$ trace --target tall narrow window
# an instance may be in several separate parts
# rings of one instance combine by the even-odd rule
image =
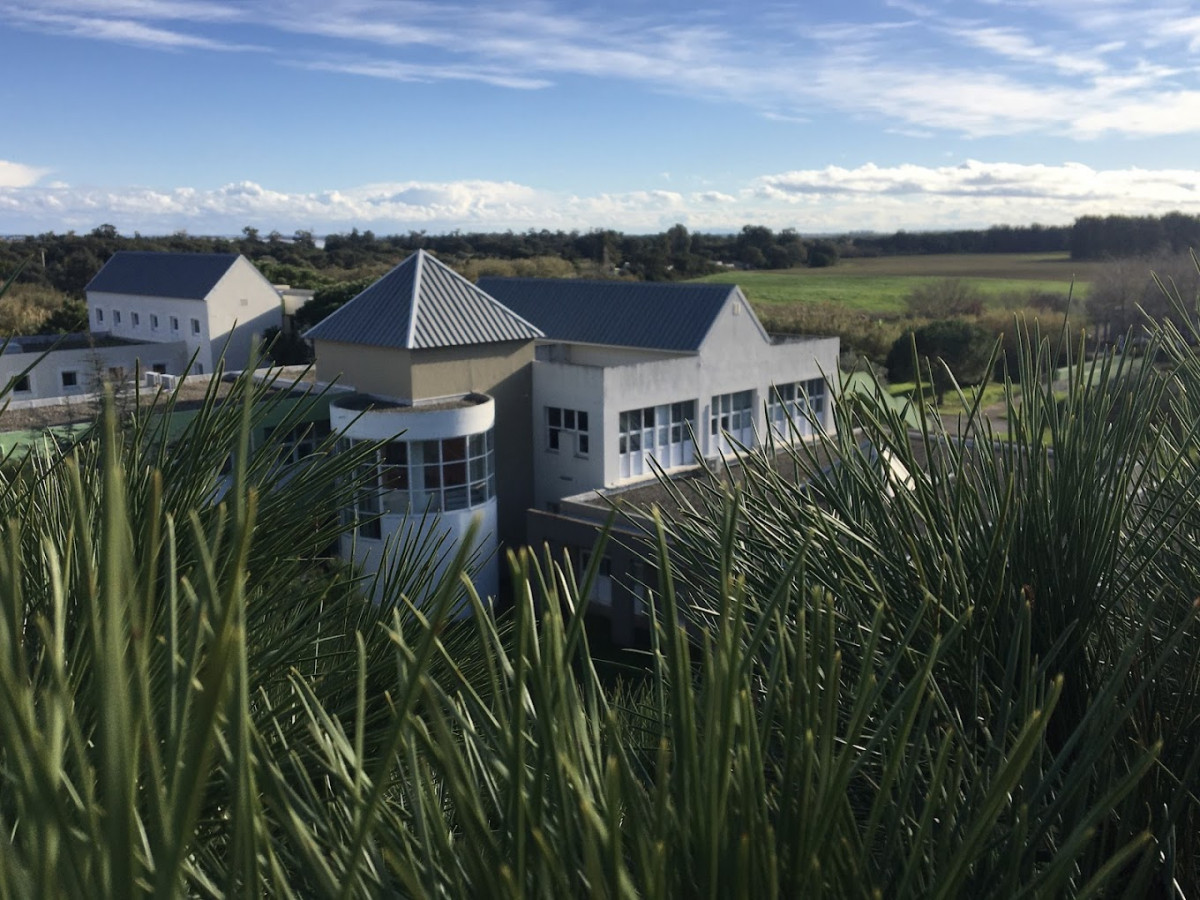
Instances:
[[[734,393],[713,396],[710,411],[710,435],[714,451],[720,453],[730,452],[737,445],[752,446],[754,438],[753,427],[753,390],[747,390]]]
[[[696,403],[693,399],[674,403],[626,411],[619,414],[618,443],[619,473],[621,478],[638,476],[651,472],[651,458],[664,469],[695,463],[693,436]]]

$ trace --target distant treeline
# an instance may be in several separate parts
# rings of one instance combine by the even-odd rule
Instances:
[[[1200,249],[1200,217],[1173,211],[1160,217],[1150,216],[1087,216],[1077,219],[1070,231],[1070,252],[1073,259],[1115,259],[1136,256],[1148,256],[1164,253],[1178,254]]]
[[[166,236],[121,235],[112,225],[103,225],[87,233],[45,234],[0,241],[0,278],[6,278],[24,263],[19,282],[51,288],[76,298],[103,264],[117,250],[162,250],[200,252],[239,252],[253,261],[271,281],[312,288],[377,276],[420,247],[469,272],[477,260],[564,260],[573,274],[595,277],[625,277],[648,280],[690,279],[726,268],[778,269],[835,265],[840,257],[894,255],[1070,251],[1075,259],[1135,256],[1200,247],[1200,218],[1173,212],[1162,217],[1082,217],[1072,226],[996,226],[989,229],[804,238],[793,229],[774,230],[762,225],[747,225],[733,235],[691,232],[680,223],[659,234],[633,235],[612,230],[574,231],[529,230],[525,232],[428,234],[422,231],[379,237],[369,230],[327,235],[321,242],[309,231],[299,230],[288,236],[247,226],[238,237],[203,237],[180,232]]]

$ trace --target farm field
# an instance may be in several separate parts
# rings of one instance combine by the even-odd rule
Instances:
[[[1065,253],[1051,254],[964,254],[882,257],[843,260],[831,268],[724,272],[698,279],[703,282],[738,283],[749,300],[755,304],[808,303],[832,303],[844,309],[885,316],[905,312],[904,296],[921,283],[947,278],[960,278],[980,288],[992,306],[1005,306],[1005,296],[1026,295],[1031,291],[1068,292],[1074,278],[1074,296],[1085,296],[1087,285],[1102,263],[1074,261]]]

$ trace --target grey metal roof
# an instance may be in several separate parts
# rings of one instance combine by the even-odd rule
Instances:
[[[539,327],[549,339],[682,352],[697,352],[735,285],[709,284],[489,277],[480,279],[479,286],[515,312]]]
[[[540,330],[424,251],[419,250],[304,334],[305,338],[406,349],[421,349],[520,340],[531,340],[543,336]]]
[[[91,291],[184,299],[203,300],[240,256],[233,253],[204,253],[137,251],[117,251],[86,286],[85,291]]]

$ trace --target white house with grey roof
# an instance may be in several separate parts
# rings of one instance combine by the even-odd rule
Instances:
[[[776,340],[767,334],[737,286],[529,279],[483,279],[475,286],[421,250],[305,334],[314,344],[318,379],[352,385],[358,393],[332,402],[331,420],[350,440],[390,439],[371,464],[377,488],[359,500],[356,553],[359,561],[381,560],[384,542],[404,529],[408,513],[439,512],[442,534],[455,541],[475,519],[492,535],[477,548],[493,558],[497,543],[524,544],[527,509],[555,511],[561,498],[652,477],[655,464],[671,472],[755,443],[771,430],[786,441],[831,424],[831,399],[825,378],[837,372],[838,338]],[[499,573],[490,567],[480,580],[483,588],[495,584]]]
[[[730,453],[737,445],[750,447],[773,430],[776,440],[790,440],[831,425],[831,399],[826,377],[836,375],[839,350],[838,338],[774,338],[765,331],[739,288],[732,285],[484,278],[478,286],[542,330],[533,365],[533,402],[536,427],[534,502],[538,509],[555,509],[560,498],[651,477],[656,465],[669,472]]]
[[[188,359],[195,354],[194,374],[211,373],[224,353],[226,369],[237,370],[247,366],[254,340],[268,328],[281,326],[281,295],[252,263],[238,253],[208,253],[117,251],[85,288],[91,333],[108,335],[115,339],[143,343],[180,343],[186,347]]]

